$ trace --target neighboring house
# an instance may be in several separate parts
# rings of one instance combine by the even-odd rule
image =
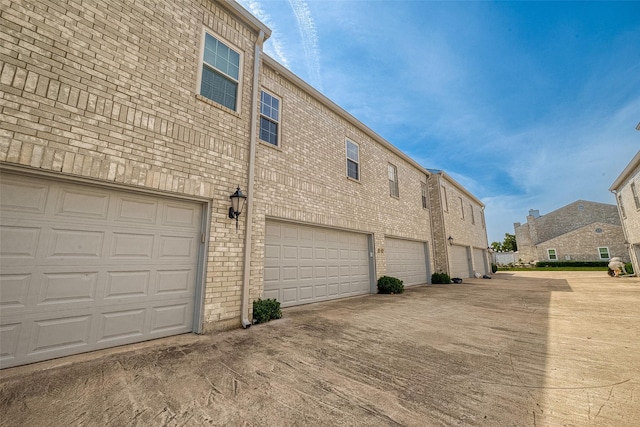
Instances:
[[[621,173],[611,186],[609,190],[616,195],[617,205],[628,250],[629,257],[633,265],[634,273],[637,275],[640,270],[640,150]]]
[[[251,302],[258,298],[275,298],[288,306],[376,292],[376,279],[384,274],[399,277],[409,286],[428,283],[433,270],[451,271],[449,235],[467,251],[467,278],[472,269],[481,270],[477,250],[487,248],[482,204],[443,172],[432,174],[261,51],[270,30],[232,0],[147,3],[141,0],[49,4],[35,1],[9,1],[1,10],[3,45],[0,54],[1,115],[0,130],[0,305],[0,368],[192,331],[198,333],[250,325]],[[440,189],[435,197],[428,191],[434,180],[462,201],[466,217],[440,210]],[[237,220],[229,217],[230,198],[238,186],[248,198]]]
[[[429,194],[432,208],[433,236],[435,251],[435,267],[437,272],[446,272],[452,277],[466,278],[473,277],[474,273],[487,274],[491,271],[488,250],[488,242],[484,212],[485,205],[448,175],[444,171],[429,169],[431,175],[428,182]]]
[[[526,224],[514,223],[519,262],[528,263],[542,261],[562,261],[566,260],[583,261],[605,261],[617,256],[627,259],[624,237],[616,206],[607,204],[579,200],[556,210],[541,216],[538,210],[530,210]]]

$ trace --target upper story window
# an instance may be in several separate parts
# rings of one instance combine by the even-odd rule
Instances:
[[[397,169],[394,165],[388,163],[388,173],[389,183],[390,195],[394,197],[399,197],[399,189]]]
[[[200,88],[200,94],[205,97],[234,111],[237,111],[237,104],[239,83],[240,61],[240,54],[210,34],[205,32],[205,37]]]
[[[547,250],[548,254],[548,259],[551,260],[557,260],[557,253],[555,249],[549,249]]]
[[[275,146],[279,146],[280,104],[280,100],[274,96],[262,90],[260,101],[260,139]]]
[[[461,213],[461,219],[465,220],[465,215],[463,199],[461,197],[459,198]]]
[[[600,247],[598,248],[600,259],[606,260],[605,259],[610,259],[609,252],[609,248],[607,247]]]
[[[481,211],[481,215],[482,225],[483,229],[486,229],[486,224],[485,220],[484,211]]]
[[[618,200],[619,204],[623,219],[625,219],[627,218],[622,199],[622,196],[620,195],[618,195]]]
[[[422,182],[421,183],[421,187],[422,203],[422,207],[425,209],[429,208],[428,207],[428,188],[426,183]]]
[[[634,200],[636,208],[636,209],[640,209],[640,199],[638,196],[638,194],[636,188],[635,183],[631,183],[631,185],[630,185]]]
[[[469,204],[469,207],[471,215],[471,221],[475,226],[475,218],[473,206],[472,204]]]
[[[346,156],[347,176],[355,180],[359,180],[359,145],[347,139],[346,142]]]

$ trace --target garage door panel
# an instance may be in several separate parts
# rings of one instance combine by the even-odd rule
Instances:
[[[42,305],[47,304],[56,305],[79,302],[85,303],[95,301],[99,277],[99,272],[78,272],[50,273],[44,274],[37,304]]]
[[[0,363],[3,368],[92,350],[191,331],[194,311],[202,209],[201,204],[115,190],[3,173],[0,183],[9,196],[0,198],[1,221],[0,260],[0,329],[2,336],[0,343]]]
[[[98,329],[99,333],[97,343],[104,343],[118,339],[138,337],[142,337],[144,333],[146,310],[141,308],[135,309],[121,310],[110,312],[102,313]]]
[[[41,228],[29,227],[5,226],[0,226],[0,256],[6,259],[13,259],[24,258],[31,259],[35,258],[39,240],[40,240]]]
[[[120,298],[146,297],[148,295],[151,271],[145,270],[143,271],[111,271],[107,273],[107,282],[104,297],[106,300]]]
[[[385,240],[385,251],[387,262],[387,275],[401,279],[404,285],[408,286],[428,283],[428,264],[425,251],[425,242],[407,240],[387,237]]]
[[[188,300],[186,302],[154,307],[150,308],[151,314],[151,328],[150,333],[155,334],[167,332],[171,330],[182,330],[186,331],[190,330],[190,319],[192,314],[192,310]]]
[[[160,225],[188,229],[199,228],[201,208],[192,204],[180,203],[171,201],[163,204],[163,213],[162,220]]]
[[[451,248],[451,270],[452,277],[467,278],[471,277],[469,257],[467,247],[452,245]]]
[[[7,175],[0,182],[0,192],[2,195],[2,200],[3,210],[34,214],[44,214],[46,203],[49,190],[49,186],[40,182],[28,182],[16,177]]]
[[[150,259],[153,257],[153,251],[155,240],[155,236],[152,234],[146,234],[127,232],[120,233],[116,232],[112,234],[112,241],[110,255],[112,259],[124,258],[125,259],[135,258]]]
[[[111,197],[108,192],[99,191],[93,188],[84,189],[78,186],[61,186],[60,190],[57,194],[57,201],[55,209],[55,216],[61,217],[84,218],[106,220],[108,216],[108,211]]]
[[[115,220],[116,222],[126,224],[144,224],[151,225],[156,224],[158,215],[158,208],[159,204],[155,201],[147,200],[149,201],[130,198],[125,196],[118,199]]]

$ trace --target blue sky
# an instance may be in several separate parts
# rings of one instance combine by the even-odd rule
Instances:
[[[538,209],[543,215],[578,199],[615,204],[615,198],[607,189],[640,148],[640,132],[635,129],[640,120],[640,2],[443,2],[394,0],[239,0],[241,4],[274,31],[263,50],[424,167],[445,170],[484,203],[489,241],[502,241],[505,233],[513,233],[513,222],[525,222],[529,209]]]

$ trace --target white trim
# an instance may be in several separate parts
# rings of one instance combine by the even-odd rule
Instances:
[[[258,109],[258,118],[259,120],[263,117],[270,121],[276,123],[277,129],[277,139],[275,145],[268,141],[262,140],[260,136],[261,132],[261,123],[258,124],[258,134],[257,136],[259,141],[268,145],[279,148],[281,147],[282,114],[282,110],[283,102],[282,97],[277,95],[271,91],[263,88],[261,88],[259,92]],[[274,119],[268,116],[262,114],[262,93],[264,92],[278,100],[279,104],[278,111],[278,120],[274,120]]]
[[[601,260],[609,260],[611,257],[610,251],[608,247],[597,247],[599,258]],[[607,257],[602,257],[601,249],[606,249],[607,253]]]
[[[211,102],[215,106],[220,107],[228,111],[232,111],[239,114],[241,113],[242,96],[243,86],[243,74],[244,54],[243,50],[226,39],[205,26],[203,27],[200,44],[195,94],[204,98]],[[202,74],[202,70],[204,63],[204,53],[207,33],[224,44],[230,49],[239,54],[239,73],[237,81],[236,108],[233,110],[215,101],[201,95]],[[232,79],[234,79],[225,73],[223,74]]]
[[[549,248],[545,251],[547,251],[547,256],[548,260],[552,261],[556,261],[559,260],[558,253],[558,251],[554,248]],[[553,251],[554,253],[555,258],[552,259],[551,256],[550,251]]]
[[[360,147],[358,143],[354,141],[349,138],[345,138],[345,157],[346,177],[357,182],[360,182],[361,174],[360,149]],[[357,147],[358,161],[353,161],[355,160],[349,158],[348,151],[348,146],[349,142]],[[354,178],[349,175],[349,160],[357,164],[357,178]]]

